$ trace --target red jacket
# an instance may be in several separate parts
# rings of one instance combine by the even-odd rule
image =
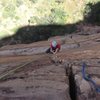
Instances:
[[[53,45],[51,43],[50,48],[52,48],[54,50],[58,49],[56,48],[60,49],[61,47],[60,43],[59,45],[58,43],[56,47],[51,46]]]

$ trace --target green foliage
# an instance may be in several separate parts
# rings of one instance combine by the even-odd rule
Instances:
[[[33,3],[35,3],[39,0],[29,0]]]
[[[16,6],[18,7],[22,5],[23,3],[23,1],[21,0],[16,0]]]
[[[63,25],[70,23],[75,23],[82,20],[83,16],[83,14],[85,6],[87,7],[85,11],[85,15],[88,15],[90,11],[91,7],[85,5],[89,3],[89,2],[93,4],[99,1],[100,3],[100,0],[0,0],[0,25],[1,23],[0,30],[0,34],[6,34],[7,37],[11,31],[12,34],[12,30],[14,34],[15,32],[14,28],[15,29],[16,28],[25,26],[29,24],[32,25],[42,25],[55,24],[59,24]],[[100,15],[96,13],[95,12],[96,9],[99,8],[99,7],[95,8],[92,9],[94,9],[94,13],[93,16],[96,15],[98,15],[99,16],[92,19],[99,21],[100,18],[99,17]],[[55,34],[57,34],[56,30],[54,33]],[[60,30],[63,31],[65,30]],[[96,12],[98,12],[97,10]]]
[[[30,18],[31,23],[43,24],[47,25],[48,24],[65,24],[66,22],[66,16],[65,12],[61,9],[54,9],[54,11],[53,11],[48,15],[45,14],[44,16],[40,18],[35,16],[34,16]]]
[[[49,18],[51,19],[49,19],[51,23],[56,23],[65,24],[67,15],[66,16],[66,11],[65,13],[63,9],[59,9],[58,7],[58,9],[56,8],[54,9],[52,9],[51,12],[52,12],[50,16],[49,14]]]
[[[6,18],[10,16],[12,18],[14,18],[16,12],[15,11],[15,6],[11,4],[9,4],[4,8],[3,17]]]
[[[86,15],[84,17],[85,21],[90,23],[99,24],[100,26],[100,2],[96,3],[98,4],[93,4],[91,3],[87,4],[87,5],[85,9],[84,15]]]
[[[63,5],[64,3],[64,2],[57,4],[59,3],[55,3],[59,1],[52,0],[50,1],[43,2],[43,5],[39,6],[36,7],[36,10],[38,14],[38,18],[36,14],[36,17],[35,15],[31,17],[30,18],[30,22],[34,24],[34,23],[41,24],[55,24],[53,23],[58,24],[65,24],[67,20],[67,17],[66,12]]]

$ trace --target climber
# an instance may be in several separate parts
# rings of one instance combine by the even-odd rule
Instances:
[[[56,41],[54,39],[51,43],[50,47],[51,48],[47,49],[46,53],[50,53],[55,54],[58,52],[59,52],[60,48],[61,50],[61,45]]]

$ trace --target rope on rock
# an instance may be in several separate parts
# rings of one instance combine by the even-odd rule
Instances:
[[[0,80],[4,78],[8,75],[12,73],[25,66],[33,62],[33,61],[34,60],[30,61],[19,66],[18,66],[15,68],[1,75],[0,76]]]
[[[7,76],[8,75],[12,73],[13,73],[21,68],[22,68],[30,64],[34,61],[39,59],[41,57],[36,57],[38,58],[32,59],[23,64],[19,66],[17,66],[14,68],[6,72],[1,75],[0,76],[0,80],[1,80]],[[42,57],[46,56],[44,55],[40,56]],[[50,58],[49,54],[48,57]]]
[[[85,61],[82,65],[82,77],[87,81],[91,82],[93,85],[96,91],[96,92],[100,93],[100,86],[99,88],[94,80],[92,80],[92,78],[88,75],[86,75],[85,71],[86,65]]]
[[[38,58],[32,59],[23,64],[19,66],[17,66],[14,68],[0,75],[0,80],[1,80],[10,74],[13,73],[21,68],[22,68],[30,64],[34,61],[39,59],[40,57],[36,57]],[[48,56],[51,61],[54,61],[55,64],[61,64],[63,61],[64,60],[58,59],[57,60],[58,56],[56,55],[54,55],[53,59],[52,56],[49,54],[45,54],[45,56],[43,52],[43,55],[41,55],[41,59],[42,58],[46,56],[47,58]]]

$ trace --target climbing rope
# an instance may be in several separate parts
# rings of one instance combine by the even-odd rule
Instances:
[[[12,73],[13,73],[18,70],[30,64],[34,61],[39,59],[41,57],[36,57],[38,58],[32,59],[23,64],[19,66],[16,66],[16,68],[14,68],[6,72],[1,75],[0,76],[0,80],[4,79],[5,77]],[[47,57],[53,62],[57,65],[63,62],[62,61],[61,59],[56,59],[59,58],[57,55],[53,55],[53,56],[49,54],[43,53],[43,55],[41,55],[42,58],[46,56]]]
[[[17,68],[14,68],[6,72],[1,75],[0,76],[0,80],[4,79],[5,77],[12,73],[13,73],[19,69],[20,69],[30,64],[34,61],[39,59],[41,57],[36,57],[38,58],[32,59],[21,65],[16,67]],[[49,58],[50,58],[50,56],[46,54]],[[46,56],[44,55],[40,56],[42,57]]]
[[[33,61],[34,60],[30,61],[22,65],[18,66],[15,68],[1,75],[0,76],[0,80],[4,78],[8,75],[12,73],[25,66],[33,62]]]
[[[100,93],[100,86],[99,88],[94,80],[92,80],[92,78],[88,75],[86,75],[85,71],[86,65],[85,61],[82,66],[82,77],[87,81],[91,82],[93,85],[96,91],[96,92]]]

